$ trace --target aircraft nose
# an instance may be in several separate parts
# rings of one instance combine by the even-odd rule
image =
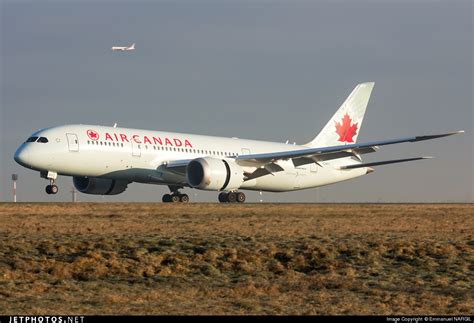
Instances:
[[[23,145],[19,147],[15,153],[14,158],[15,161],[19,164],[25,167],[29,167],[30,160],[29,159],[29,154],[27,150]]]

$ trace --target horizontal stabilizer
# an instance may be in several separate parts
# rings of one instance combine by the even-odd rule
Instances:
[[[430,159],[434,157],[417,157],[415,158],[401,159],[384,161],[367,163],[349,165],[345,166],[340,166],[339,169],[351,169],[362,168],[367,167],[384,165],[389,164],[405,162],[424,159]]]

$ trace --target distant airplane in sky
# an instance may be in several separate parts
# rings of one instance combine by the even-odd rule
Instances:
[[[419,157],[363,163],[361,155],[377,151],[381,146],[401,143],[422,141],[462,133],[462,131],[433,135],[417,136],[363,143],[356,143],[374,82],[358,84],[315,139],[303,145],[157,131],[88,125],[66,125],[43,129],[34,133],[19,147],[14,156],[15,161],[23,166],[40,172],[40,176],[51,181],[46,188],[47,194],[57,194],[56,180],[58,175],[73,176],[73,182],[77,190],[85,194],[112,195],[123,193],[131,182],[167,185],[172,193],[163,195],[162,202],[189,202],[189,196],[178,191],[184,187],[220,192],[218,202],[245,202],[245,194],[238,189],[278,192],[307,189],[352,179],[373,172],[375,166],[425,159],[431,157]]]
[[[114,51],[130,51],[135,50],[135,43],[131,44],[133,45],[126,47],[128,46],[114,46],[111,48],[113,52]]]

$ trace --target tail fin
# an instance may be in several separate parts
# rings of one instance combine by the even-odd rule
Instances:
[[[372,82],[358,84],[337,111],[317,136],[310,142],[306,144],[306,146],[315,147],[321,147],[342,145],[348,143],[355,143],[359,133],[370,96],[375,83]]]
[[[134,43],[128,48],[131,49],[135,49],[135,43]]]

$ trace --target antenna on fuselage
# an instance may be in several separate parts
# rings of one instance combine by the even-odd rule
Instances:
[[[117,123],[116,121],[113,126],[115,128],[116,128],[118,124]]]

